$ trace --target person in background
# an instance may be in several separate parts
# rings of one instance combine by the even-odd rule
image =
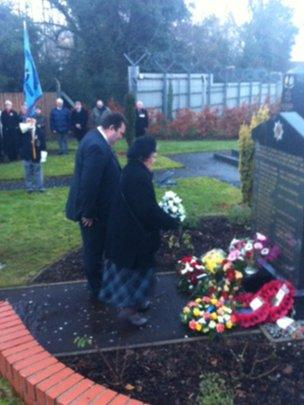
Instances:
[[[41,136],[45,141],[46,137],[45,133],[46,125],[46,118],[42,113],[42,109],[38,106],[36,106],[35,109],[34,117],[33,117],[36,121],[36,132],[38,135],[41,134]]]
[[[27,104],[23,104],[20,109],[19,116],[19,122],[26,122],[26,121],[28,117],[28,109],[26,105]]]
[[[86,276],[93,300],[97,300],[101,286],[101,274],[102,270],[108,219],[113,197],[118,187],[121,171],[120,165],[115,155],[112,150],[112,146],[123,137],[126,127],[125,118],[119,113],[111,113],[103,120],[103,125],[91,130],[84,136],[79,145],[75,159],[75,167],[74,174],[66,206],[66,215],[68,219],[79,222],[84,250],[84,266]]]
[[[20,155],[23,162],[25,178],[25,186],[28,193],[31,193],[35,191],[44,192],[43,173],[41,163],[41,152],[46,151],[46,147],[45,138],[43,131],[36,130],[36,120],[33,118],[27,118],[25,123],[20,123],[20,128],[22,136],[21,141]]]
[[[156,139],[150,136],[142,136],[134,141],[128,151],[128,164],[123,168],[118,191],[114,198],[108,224],[106,251],[107,260],[103,274],[102,288],[99,296],[100,300],[112,305],[120,310],[119,316],[127,318],[130,323],[136,326],[143,326],[148,321],[140,312],[148,309],[149,305],[148,297],[155,277],[155,254],[160,245],[160,230],[178,229],[179,222],[171,217],[160,208],[156,199],[152,178],[152,169],[156,159]]]
[[[87,111],[82,107],[82,103],[80,101],[76,101],[73,109],[71,113],[71,129],[73,133],[73,134],[78,141],[79,143],[87,131],[88,115]]]
[[[13,106],[11,101],[7,100],[5,103],[5,108],[1,114],[1,118],[3,138],[3,148],[5,156],[10,160],[8,161],[13,161],[18,159],[19,145],[19,138],[20,134],[19,129],[19,117],[16,111],[11,107]]]
[[[61,98],[57,98],[56,103],[56,107],[51,110],[50,117],[50,123],[51,131],[58,136],[59,152],[60,155],[64,154],[68,154],[68,132],[70,128],[70,113],[67,108],[63,106],[63,101]]]
[[[99,99],[98,101],[97,99],[96,105],[93,109],[91,113],[90,119],[90,123],[91,127],[95,128],[101,125],[104,118],[111,113],[111,110],[107,107],[106,107],[101,99]]]
[[[137,101],[136,106],[136,112],[135,129],[135,133],[136,137],[139,137],[145,135],[148,127],[149,123],[148,113],[146,109],[144,109],[144,105],[142,101]]]

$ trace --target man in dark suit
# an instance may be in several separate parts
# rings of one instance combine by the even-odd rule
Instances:
[[[3,147],[4,153],[9,160],[9,161],[13,161],[18,159],[19,148],[20,144],[19,119],[18,115],[16,111],[12,109],[12,102],[8,100],[5,103],[5,108],[1,115],[2,130],[3,138]]]
[[[145,135],[149,124],[149,119],[147,110],[144,107],[144,105],[142,101],[137,101],[136,106],[136,111],[135,109],[136,114],[135,127],[135,132],[136,138]]]
[[[73,134],[79,142],[80,142],[83,137],[87,131],[88,114],[86,110],[82,107],[82,103],[80,101],[76,101],[75,104],[74,108],[71,113],[71,129],[73,133]]]
[[[111,113],[103,120],[103,126],[99,126],[86,134],[80,143],[75,160],[75,168],[74,175],[70,190],[66,208],[66,212],[67,218],[79,222],[80,226],[84,249],[84,264],[86,276],[94,298],[97,298],[101,285],[101,273],[105,244],[106,230],[108,218],[113,197],[118,187],[121,171],[119,163],[111,148],[115,143],[123,137],[126,127],[125,118],[119,113]]]

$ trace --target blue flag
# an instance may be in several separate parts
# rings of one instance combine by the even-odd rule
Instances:
[[[34,106],[37,101],[42,95],[42,91],[38,75],[34,61],[31,53],[29,39],[26,24],[24,21],[24,54],[25,62],[24,79],[23,88],[24,98],[26,105],[28,109],[28,114],[29,116],[33,115]]]

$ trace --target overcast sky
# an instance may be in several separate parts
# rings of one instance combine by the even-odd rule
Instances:
[[[240,24],[244,22],[248,19],[247,4],[247,0],[185,0],[188,4],[192,3],[194,7],[193,12],[193,20],[199,22],[205,17],[211,14],[214,14],[223,20],[231,13],[236,21],[236,22]],[[304,61],[304,0],[284,0],[285,4],[292,8],[294,15],[294,23],[299,29],[299,33],[296,39],[296,42],[292,52],[292,60]]]

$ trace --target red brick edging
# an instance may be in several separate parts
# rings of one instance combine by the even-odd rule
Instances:
[[[107,404],[116,405],[143,405],[142,402],[135,400],[95,383],[70,369],[72,368],[67,367],[44,349],[32,336],[12,307],[8,302],[0,301],[0,374],[11,383],[14,389],[26,404],[33,405],[103,405]]]

